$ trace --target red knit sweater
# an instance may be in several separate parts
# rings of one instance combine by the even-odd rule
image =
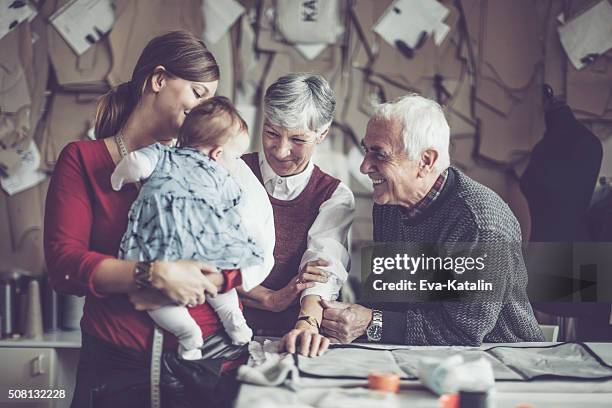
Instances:
[[[270,273],[261,286],[277,291],[287,285],[291,279],[297,275],[302,257],[307,248],[308,232],[318,215],[320,206],[329,199],[339,184],[339,180],[321,171],[318,166],[314,166],[313,172],[304,190],[294,199],[285,201],[269,196],[273,208],[276,239],[274,254],[275,265]],[[281,312],[273,312],[252,308],[245,307],[244,313],[248,323],[253,330],[260,330],[268,334],[282,335],[294,327],[299,313],[299,305],[296,304]],[[243,155],[243,159],[263,184],[258,155],[257,153]]]
[[[147,313],[136,311],[124,293],[106,296],[96,292],[92,282],[93,271],[103,259],[116,257],[121,239],[127,226],[128,210],[138,194],[135,185],[128,186],[117,192],[111,188],[110,177],[115,165],[103,140],[73,142],[66,146],[60,155],[53,174],[46,199],[44,238],[45,254],[48,272],[53,288],[60,293],[87,296],[81,326],[83,331],[116,345],[143,351],[151,347],[153,323]],[[201,328],[204,336],[214,333],[222,329],[219,319],[208,303],[189,310],[191,315]],[[239,271],[223,271],[226,278],[225,291],[242,284]],[[169,348],[177,343],[175,338],[168,333],[164,345]]]

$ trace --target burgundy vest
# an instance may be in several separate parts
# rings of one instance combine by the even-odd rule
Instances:
[[[307,248],[308,233],[318,214],[320,206],[331,197],[339,184],[339,180],[321,171],[319,167],[315,165],[311,176],[305,188],[296,198],[286,201],[277,199],[268,195],[273,208],[275,227],[276,241],[274,249],[274,267],[262,284],[267,289],[278,290],[287,285],[291,279],[297,275],[301,259]],[[300,310],[298,297],[298,302],[282,312],[273,312],[248,307],[244,307],[244,314],[249,325],[254,331],[267,335],[276,335],[281,336],[294,327]],[[261,182],[263,181],[259,163],[258,152],[245,154],[242,158]]]

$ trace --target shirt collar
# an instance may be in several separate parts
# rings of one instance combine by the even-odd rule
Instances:
[[[267,161],[263,153],[259,155],[260,168],[264,185],[271,183],[275,185],[280,181],[284,182],[288,190],[291,191],[303,187],[307,184],[314,169],[314,165],[312,160],[309,161],[306,168],[300,173],[295,175],[282,177],[276,174]]]
[[[435,200],[440,194],[446,182],[448,175],[448,168],[441,173],[428,193],[418,202],[409,208],[401,207],[402,213],[404,219],[413,219],[417,217],[425,211]]]

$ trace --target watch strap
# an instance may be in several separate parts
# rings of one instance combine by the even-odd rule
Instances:
[[[316,318],[312,317],[314,316],[303,315],[298,317],[297,321],[305,321],[315,328],[320,332],[320,327],[319,323]]]
[[[381,332],[382,331],[383,325],[383,315],[381,311],[376,309],[372,309],[372,319],[366,330],[367,337],[369,341],[378,342],[380,342],[382,338],[382,334],[379,338],[378,335],[376,338],[371,336],[370,333],[370,329],[375,326],[381,327],[380,328]]]
[[[149,261],[140,261],[142,262],[137,262],[134,268],[133,274],[135,283],[139,289],[152,286],[152,276],[153,262]]]
[[[382,326],[383,320],[383,316],[381,311],[376,309],[373,309],[372,320],[371,324],[372,323]]]

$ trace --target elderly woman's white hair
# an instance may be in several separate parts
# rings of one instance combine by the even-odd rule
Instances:
[[[334,115],[336,102],[334,93],[327,81],[320,75],[308,73],[294,73],[282,77],[267,88],[264,99],[264,110],[266,118],[273,124],[288,129],[311,130],[319,135],[331,125]]]
[[[438,158],[434,166],[434,170],[441,171],[447,168],[450,164],[449,148],[450,130],[442,108],[439,104],[432,100],[423,97],[417,94],[409,94],[393,101],[378,105],[375,109],[373,117],[388,120],[400,120],[402,127],[402,135],[405,151],[411,160],[417,160],[425,149],[432,149],[438,152]]]

